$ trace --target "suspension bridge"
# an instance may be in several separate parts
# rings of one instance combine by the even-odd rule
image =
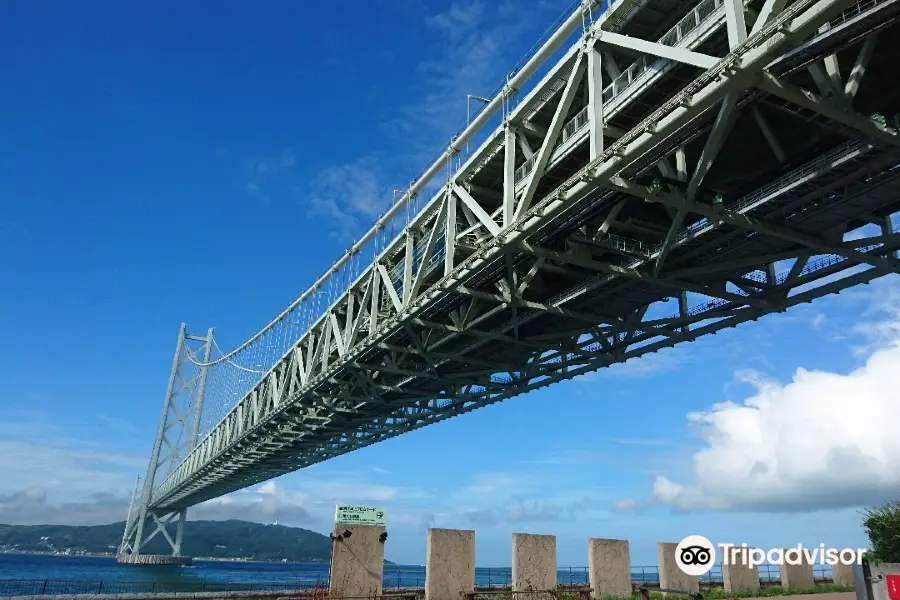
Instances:
[[[146,476],[136,485],[118,558],[121,562],[179,561],[186,510],[193,505],[472,410],[798,305],[898,271],[900,242],[891,218],[900,208],[900,88],[897,84],[900,0],[583,0],[559,21],[395,204],[333,266],[272,321],[239,347],[223,353],[212,336],[181,328],[159,428]],[[166,554],[149,555],[148,542],[163,537]]]

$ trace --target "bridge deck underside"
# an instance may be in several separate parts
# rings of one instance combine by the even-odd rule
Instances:
[[[311,393],[293,399],[155,503],[166,508],[189,506],[405,432],[561,380],[729,327],[897,270],[892,258],[898,244],[894,235],[848,251],[843,234],[900,211],[899,148],[755,87],[738,94],[733,124],[695,197],[699,206],[681,208],[673,198],[686,182],[667,176],[660,164],[681,148],[687,164],[699,164],[718,116],[715,105],[621,170],[621,177],[640,185],[640,192],[602,184],[575,199],[565,211],[470,271],[465,280],[435,296],[433,302],[338,368]],[[835,52],[841,73],[850,73],[866,37],[876,26],[883,27],[852,106],[856,114],[900,114],[900,87],[895,84],[900,48],[900,26],[892,24],[897,12],[885,10],[868,20],[860,19],[840,33],[819,36],[806,49],[770,63],[767,71],[796,86],[816,90],[807,64]],[[695,66],[679,65],[606,123],[628,131],[702,71]],[[675,0],[652,0],[620,32],[656,40],[677,20]],[[543,198],[591,160],[586,136],[543,178],[534,197]],[[496,189],[503,184],[502,164],[489,163],[470,180],[479,187]],[[325,419],[310,427],[304,417],[310,405],[324,398],[337,402]],[[717,56],[727,53],[727,39],[719,34],[697,50]],[[719,219],[710,199],[719,193],[732,216]],[[778,136],[777,152],[761,129],[759,114]],[[554,114],[552,105],[531,121],[548,128]],[[456,244],[462,258],[479,250],[479,242]],[[684,291],[692,295],[694,307],[677,306]],[[762,1],[748,5],[758,11]],[[848,278],[833,282],[840,272]],[[782,265],[780,277],[772,265]]]

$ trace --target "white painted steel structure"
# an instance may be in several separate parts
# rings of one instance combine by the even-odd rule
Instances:
[[[703,0],[695,5],[674,0],[619,0],[607,6],[584,0],[388,212],[324,276],[259,333],[233,351],[211,360],[212,334],[194,339],[182,330],[159,433],[139,504],[128,520],[121,554],[140,554],[159,532],[178,555],[186,507],[379,441],[568,378],[718,331],[897,271],[900,240],[889,220],[900,205],[900,139],[891,119],[900,111],[900,94],[866,82],[895,75],[897,0]],[[430,185],[438,191],[415,215],[408,204]],[[474,136],[495,121],[496,125],[473,154],[461,155]],[[176,424],[190,433],[184,443],[171,443],[169,431]],[[408,218],[395,238],[385,235],[407,207]],[[165,527],[176,518],[180,524],[173,540]],[[152,535],[143,535],[146,522],[156,525]]]

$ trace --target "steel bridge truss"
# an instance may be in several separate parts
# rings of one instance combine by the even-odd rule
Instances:
[[[801,0],[704,0],[653,43],[625,33],[624,16],[637,4],[623,0],[619,16],[586,20],[581,38],[447,181],[435,198],[210,433],[198,442],[159,487],[145,482],[142,505],[166,536],[162,515],[182,515],[186,507],[471,410],[737,325],[899,271],[900,237],[889,223],[900,199],[900,137],[887,119],[871,119],[872,102],[859,94],[881,30],[897,19],[897,1]],[[851,240],[845,234],[871,223],[880,228],[876,234]],[[622,58],[637,57],[629,68],[619,69]],[[135,520],[138,541],[145,517]]]

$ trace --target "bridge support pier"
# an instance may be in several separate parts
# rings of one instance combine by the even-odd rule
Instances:
[[[372,525],[357,525],[335,524],[332,536],[332,551],[329,574],[329,598],[336,600],[344,598],[372,598],[381,596],[383,587],[384,551],[386,536],[385,527]]]
[[[190,559],[180,556],[187,507],[157,509],[153,504],[154,485],[158,471],[170,470],[179,464],[195,446],[198,438],[209,359],[213,343],[213,328],[208,329],[206,337],[189,335],[183,323],[180,329],[158,430],[147,471],[137,505],[133,496],[117,558],[118,562],[124,564],[190,564]],[[142,548],[159,534],[168,545],[172,555],[154,554],[142,554]],[[169,532],[168,526],[174,524],[175,528],[174,538]],[[144,528],[149,524],[154,528],[148,535]]]

